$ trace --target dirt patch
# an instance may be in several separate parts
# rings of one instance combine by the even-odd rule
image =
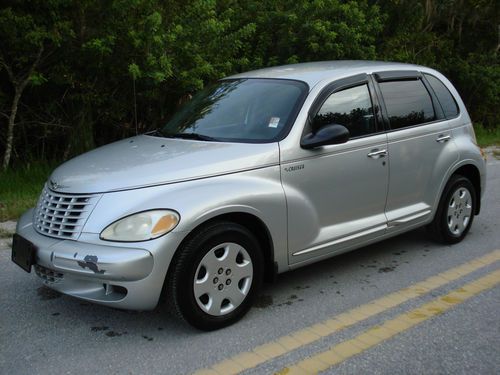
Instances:
[[[385,267],[379,268],[378,272],[380,273],[384,273],[391,272],[395,270],[396,266],[387,266],[389,267]]]
[[[9,221],[5,222],[0,222],[0,250],[10,250],[12,246],[12,237],[15,231],[16,226],[16,222],[14,221]]]
[[[95,327],[91,327],[91,331],[94,332],[105,331],[109,329],[109,327],[107,326],[93,326]]]
[[[18,224],[14,221],[8,221],[4,222],[0,222],[0,230],[3,230],[7,232],[13,233],[15,232],[16,224]]]
[[[111,337],[117,337],[128,334],[128,332],[127,331],[121,332],[123,333],[112,331],[108,331],[107,333],[106,331],[106,336]]]
[[[295,290],[299,290],[308,289],[311,287],[308,285],[304,285],[306,286],[298,286],[294,287]]]
[[[10,231],[0,227],[0,239],[9,239],[13,236],[13,232]]]
[[[10,251],[12,247],[12,240],[8,239],[1,239],[0,237],[0,251]]]
[[[253,305],[253,307],[260,308],[265,308],[270,306],[273,305],[273,300],[272,296],[268,295],[261,295],[257,297]]]
[[[50,300],[55,299],[61,297],[62,294],[56,291],[45,286],[44,286],[37,288],[37,294],[40,298],[42,300]]]

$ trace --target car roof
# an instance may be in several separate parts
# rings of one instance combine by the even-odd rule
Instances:
[[[330,61],[312,62],[279,66],[260,69],[234,75],[224,78],[228,79],[255,78],[265,78],[288,79],[298,80],[306,82],[311,88],[321,81],[328,79],[333,79],[363,73],[369,73],[392,70],[424,70],[429,71],[430,69],[422,66],[411,64],[391,62],[356,60],[338,60],[336,61]]]

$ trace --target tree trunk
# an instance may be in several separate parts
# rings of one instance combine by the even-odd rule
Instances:
[[[12,102],[10,114],[9,115],[5,151],[2,164],[2,168],[4,171],[8,168],[12,154],[14,139],[14,128],[18,107],[21,96],[29,81],[32,74],[39,64],[44,50],[44,45],[41,43],[35,59],[26,75],[20,79],[16,78],[12,69],[1,57],[0,60],[0,64],[5,68],[13,86],[14,86],[14,97]]]
[[[4,172],[8,167],[10,160],[13,146],[14,130],[15,121],[17,113],[18,106],[22,91],[19,87],[16,87],[14,97],[12,102],[11,109],[8,121],[7,135],[6,142],[6,146],[2,166]]]

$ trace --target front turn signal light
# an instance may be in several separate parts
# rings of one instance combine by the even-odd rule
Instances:
[[[130,215],[116,221],[105,228],[100,234],[100,238],[104,240],[122,242],[128,242],[145,241],[157,238],[168,233],[174,229],[180,221],[180,217],[178,213],[172,210],[151,210]]]

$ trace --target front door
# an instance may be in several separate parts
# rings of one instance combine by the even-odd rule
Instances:
[[[387,138],[375,116],[377,106],[367,76],[353,80],[345,80],[333,84],[318,96],[319,103],[313,104],[310,115],[311,121],[304,132],[316,131],[327,124],[343,124],[350,132],[350,139],[344,144],[323,146],[312,150],[300,150],[300,157],[282,161],[282,182],[287,200],[289,260],[290,264],[295,264],[320,257],[332,255],[354,245],[358,245],[384,233],[387,222],[384,212],[388,187]]]

